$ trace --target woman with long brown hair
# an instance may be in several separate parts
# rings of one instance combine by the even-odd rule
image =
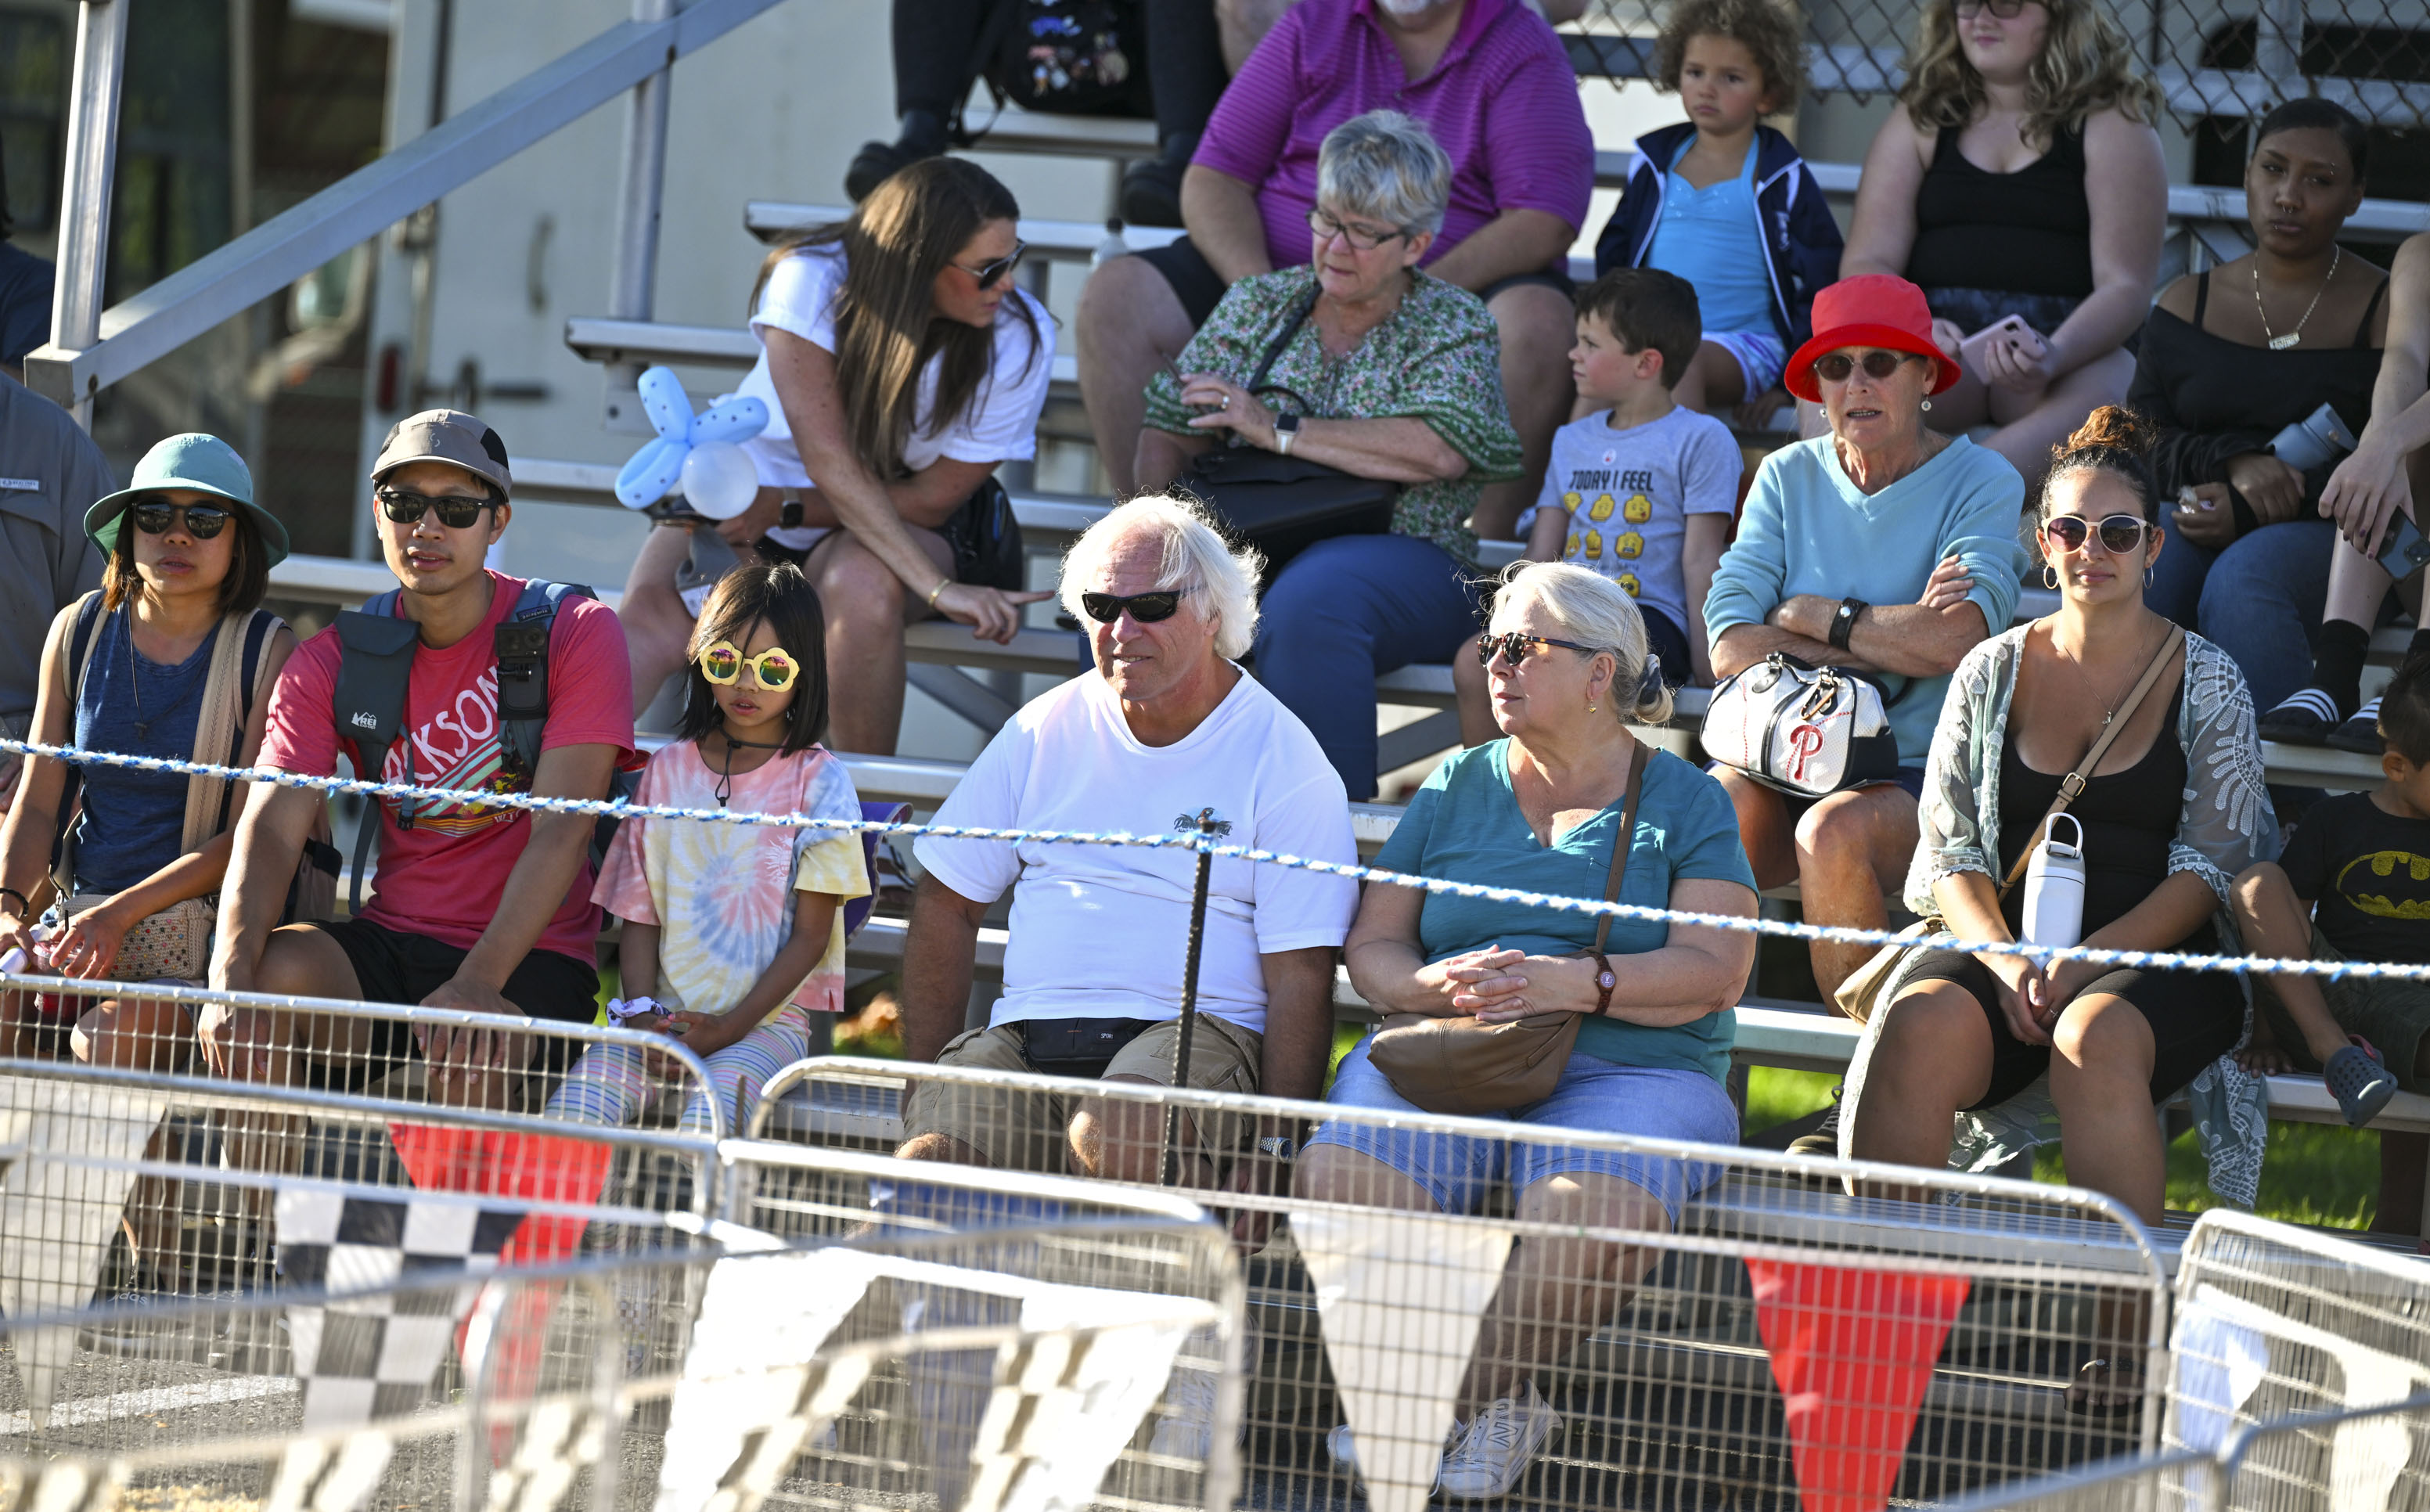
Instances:
[[[738,391],[765,400],[772,420],[749,446],[762,489],[750,511],[717,527],[727,539],[799,563],[815,584],[825,611],[832,743],[839,750],[889,754],[895,748],[904,699],[903,625],[938,615],[973,626],[975,637],[1007,642],[1020,627],[1020,606],[1049,595],[1019,591],[1020,555],[995,551],[1009,515],[993,470],[1034,454],[1036,425],[1046,393],[1055,338],[1046,308],[1010,280],[1021,254],[1015,200],[1000,182],[965,159],[939,158],[912,164],[879,186],[845,222],[811,231],[772,252],[754,293],[751,324],[764,350]],[[646,704],[681,661],[693,612],[674,584],[690,544],[684,529],[659,529],[637,561],[622,609],[632,652],[637,703]]]
[[[1934,399],[1929,423],[1944,434],[1963,434],[1987,422],[1996,427],[1986,441],[2034,486],[2056,445],[2096,407],[2123,399],[2134,368],[2126,344],[2142,323],[2157,275],[2166,206],[2166,172],[2155,125],[2161,97],[2137,68],[2130,40],[2093,0],[1955,0],[1922,7],[1901,104],[1878,130],[1868,155],[1839,274],[1896,274],[1923,288],[1934,317],[1934,339],[1964,370],[1960,384]]]

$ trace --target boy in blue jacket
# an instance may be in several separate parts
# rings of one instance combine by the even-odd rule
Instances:
[[[1597,241],[1596,272],[1644,265],[1675,274],[1694,284],[1704,317],[1703,344],[1673,391],[1676,403],[1706,412],[1756,400],[1777,386],[1787,353],[1806,340],[1815,291],[1837,279],[1843,240],[1817,182],[1788,138],[1759,120],[1792,108],[1802,75],[1802,40],[1795,23],[1772,0],[1687,0],[1673,9],[1657,41],[1657,86],[1679,91],[1690,119],[1639,138],[1638,159],[1618,207]]]

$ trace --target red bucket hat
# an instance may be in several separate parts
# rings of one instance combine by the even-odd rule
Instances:
[[[1939,360],[1938,377],[1931,391],[1937,394],[1954,386],[1962,375],[1959,367],[1931,341],[1931,316],[1922,290],[1904,278],[1888,274],[1868,274],[1842,279],[1818,291],[1812,309],[1813,336],[1789,357],[1781,381],[1793,396],[1812,403],[1822,402],[1812,367],[1819,358],[1843,347],[1861,346],[1911,352]]]

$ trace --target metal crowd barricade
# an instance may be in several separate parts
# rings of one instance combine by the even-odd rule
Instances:
[[[1064,1125],[1085,1114],[1095,1169],[1157,1172],[1164,1113],[1179,1107],[1195,1139],[1228,1153],[1220,1176],[1202,1162],[1188,1186],[1252,1248],[1244,1505],[1346,1504],[1361,1484],[1377,1512],[1423,1505],[1455,1421],[1529,1381],[1564,1422],[1509,1493],[1543,1506],[1695,1505],[1715,1497],[1792,1504],[1798,1496],[1946,1500],[1982,1486],[2156,1447],[2167,1287],[2159,1255],[2132,1214],[2097,1193],[1936,1171],[1807,1160],[1759,1151],[1115,1083],[829,1057],[796,1063],[767,1084],[758,1132],[829,1150],[884,1151],[904,1138],[903,1090],[916,1080],[915,1125],[1069,1169]],[[2151,1366],[2142,1411],[2115,1420],[2070,1415],[2062,1392],[2092,1356]],[[1446,1210],[1410,1180],[1303,1148],[1294,1170],[1257,1151],[1256,1138],[1321,1129],[1456,1188]],[[1669,1162],[1688,1162],[1715,1177],[1671,1222],[1635,1196]],[[843,1223],[874,1203],[832,1183],[801,1205],[815,1223]],[[1861,1196],[1814,1186],[1816,1176],[1853,1183]],[[1354,1469],[1333,1454],[1346,1422]],[[1531,1176],[1524,1199],[1510,1188],[1514,1171]]]
[[[1231,1469],[1207,1462],[1208,1426],[1190,1436],[1190,1341],[1240,1328],[1238,1268],[1201,1209],[1164,1200],[1094,1205],[1096,1217],[1033,1224],[1017,1237],[1032,1251],[1066,1258],[1061,1276],[1002,1264],[1011,1234],[865,1233],[852,1241],[801,1249],[730,1225],[711,1224],[712,1247],[524,1271],[429,1268],[380,1288],[330,1287],[8,1319],[0,1328],[0,1354],[15,1364],[38,1338],[67,1335],[79,1342],[50,1411],[25,1406],[14,1372],[0,1374],[0,1486],[11,1506],[58,1508],[156,1504],[292,1508],[711,1506],[924,1504],[1007,1512],[1101,1504],[1143,1512],[1204,1511],[1228,1502]],[[1198,1297],[1107,1284],[1148,1253],[1197,1256]],[[691,1298],[673,1326],[630,1305],[641,1295]],[[1217,1400],[1238,1400],[1239,1372],[1208,1360]],[[426,1235],[458,1197],[416,1198]],[[1040,1193],[1083,1205],[1090,1195],[1050,1182]],[[149,1347],[108,1347],[134,1321]],[[347,1197],[376,1205],[386,1190],[353,1187]]]
[[[658,1214],[714,1211],[719,1175],[714,1147],[726,1123],[711,1096],[709,1132],[691,1135],[673,1128],[674,1110],[710,1085],[698,1057],[672,1039],[625,1030],[490,1017],[412,1006],[3,975],[0,990],[173,1003],[193,1013],[213,1003],[320,1017],[342,1050],[320,1057],[290,1086],[216,1078],[199,1054],[170,1062],[176,1070],[134,1070],[29,1056],[0,1063],[0,1154],[17,1153],[0,1194],[0,1311],[61,1310],[102,1296],[197,1295],[266,1284],[274,1232],[267,1191],[287,1177],[422,1190],[452,1190]],[[525,1037],[530,1071],[496,1081],[491,1106],[453,1106],[437,1100],[419,1056],[378,1050],[379,1039],[469,1029]],[[627,1054],[646,1047],[664,1089],[656,1120],[613,1128],[550,1116],[550,1101],[593,1053]],[[581,1254],[611,1253],[667,1242],[663,1225],[604,1221],[582,1226]],[[568,1225],[534,1238],[516,1261],[541,1265],[571,1257]]]

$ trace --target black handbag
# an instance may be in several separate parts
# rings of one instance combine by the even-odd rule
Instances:
[[[1360,477],[1319,462],[1290,457],[1237,442],[1198,455],[1177,485],[1207,506],[1218,526],[1238,545],[1254,545],[1264,557],[1269,583],[1291,557],[1320,540],[1338,536],[1390,532],[1401,485],[1395,482]],[[1308,414],[1311,407],[1286,387],[1266,383],[1269,370],[1312,311],[1316,296],[1312,291],[1267,349],[1246,388],[1254,396],[1273,393],[1288,397],[1301,415]]]
[[[1025,587],[1023,536],[1008,496],[999,481],[990,474],[940,528],[953,552],[955,582],[1017,592]]]

